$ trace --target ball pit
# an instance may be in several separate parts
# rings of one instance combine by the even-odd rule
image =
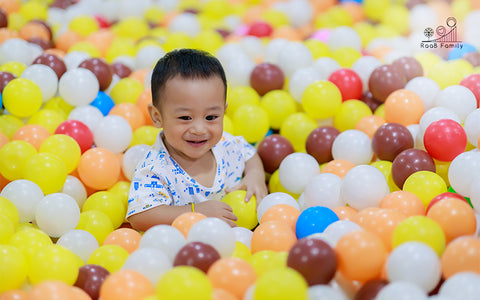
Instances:
[[[385,1],[381,0],[239,0],[173,1],[127,0],[34,1],[0,0],[0,279],[0,299],[149,299],[277,300],[286,299],[476,299],[480,293],[480,72],[480,5],[474,0]],[[239,218],[235,229],[218,220],[193,211],[179,216],[171,225],[157,225],[141,233],[125,221],[130,182],[138,162],[154,142],[159,130],[152,125],[147,107],[151,100],[150,74],[157,60],[170,50],[184,46],[210,51],[224,66],[228,84],[225,130],[254,144],[264,164],[269,192],[265,198],[242,202],[246,191],[235,191],[222,198]]]

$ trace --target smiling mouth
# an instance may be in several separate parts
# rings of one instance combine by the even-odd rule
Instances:
[[[186,141],[190,144],[194,146],[200,146],[206,143],[207,141],[208,140],[203,140],[199,141],[189,140],[190,141]]]

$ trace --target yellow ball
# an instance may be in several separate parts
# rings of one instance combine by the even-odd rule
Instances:
[[[12,235],[15,233],[15,228],[11,220],[6,216],[1,213],[0,214],[0,244],[8,244]]]
[[[403,5],[397,4],[393,4],[395,5],[388,6],[386,10],[385,9],[385,14],[381,16],[381,22],[386,25],[396,29],[402,35],[408,32],[409,28],[409,10]]]
[[[252,254],[249,260],[254,269],[256,273],[260,276],[266,272],[274,269],[286,267],[286,258],[279,252],[274,251],[270,250],[262,250]]]
[[[99,29],[99,25],[97,21],[93,16],[87,15],[81,15],[73,18],[68,25],[68,27],[70,30],[79,34],[83,37],[87,37],[89,35],[94,32],[97,32]]]
[[[57,192],[64,186],[67,176],[67,170],[64,163],[57,155],[50,153],[38,153],[26,160],[23,170],[23,177],[37,184],[42,190],[45,195]]]
[[[430,246],[440,257],[445,249],[446,239],[444,232],[439,224],[430,218],[423,216],[412,216],[399,223],[394,230],[392,238],[392,246],[394,248],[405,242],[412,241],[416,241],[424,243]]]
[[[19,214],[17,209],[13,202],[8,199],[4,197],[0,196],[0,214],[2,214],[8,218],[11,221],[14,228],[18,228],[17,227],[19,223]]]
[[[0,174],[7,179],[11,181],[23,178],[23,173],[25,164],[28,159],[37,154],[37,151],[34,146],[33,146],[27,142],[19,140],[14,140],[4,145],[0,150]]]
[[[426,209],[427,208],[432,199],[436,196],[442,193],[447,192],[447,186],[445,182],[440,175],[430,171],[418,171],[409,176],[404,183],[403,190],[413,193],[419,197],[422,201]]]
[[[59,96],[56,96],[47,101],[43,106],[43,109],[46,109],[55,111],[61,114],[66,120],[70,113],[74,108],[75,107],[67,103],[64,99]]]
[[[223,129],[226,133],[227,132],[231,134],[234,134],[234,130],[233,123],[231,119],[231,118],[226,115],[224,115],[223,124]]]
[[[306,152],[306,141],[309,135],[314,129],[318,127],[317,123],[310,117],[306,114],[302,112],[298,112],[288,116],[281,125],[280,130],[280,134],[286,138],[291,142],[293,147],[296,152]]]
[[[75,284],[78,274],[78,262],[75,254],[63,246],[53,244],[42,247],[36,251],[31,262],[29,272],[29,278],[33,284],[48,280],[59,280],[71,285]]]
[[[101,246],[93,251],[89,258],[87,262],[89,264],[94,264],[102,266],[106,269],[111,273],[113,273],[120,270],[124,263],[127,258],[128,258],[129,254],[125,249],[117,245],[105,245]]]
[[[249,261],[250,257],[251,259],[252,254],[249,248],[244,244],[242,242],[236,241],[235,248],[233,254],[230,256],[242,259],[246,261]]]
[[[48,11],[48,7],[45,2],[44,4],[42,1],[27,1],[21,5],[19,12],[27,21],[34,20],[41,20],[45,21],[47,19]]]
[[[351,26],[354,22],[352,15],[344,8],[340,6],[333,6],[328,9],[325,13],[319,14],[319,16],[315,18],[314,22],[315,28],[332,28],[340,26]]]
[[[351,47],[341,47],[331,52],[331,57],[335,60],[340,64],[340,66],[347,68],[351,68],[354,62],[358,60],[362,55],[359,51]]]
[[[121,79],[118,83],[114,85],[111,91],[110,95],[115,104],[126,103],[136,103],[138,98],[144,89],[143,85],[138,81],[132,78],[126,77]]]
[[[65,165],[68,174],[75,170],[80,160],[81,155],[81,151],[80,147],[76,141],[71,137],[67,135],[61,134],[55,134],[45,139],[42,144],[39,150],[40,153],[50,153],[58,156],[62,160]]]
[[[8,24],[7,28],[11,30],[18,31],[27,23],[27,21],[20,13],[16,12],[12,12],[8,14]]]
[[[37,112],[32,115],[27,123],[28,124],[33,124],[42,126],[50,132],[50,134],[54,134],[55,131],[58,126],[68,118],[62,113],[49,109],[43,108]]]
[[[251,143],[255,143],[263,139],[267,133],[269,129],[269,120],[267,112],[259,105],[243,105],[235,111],[232,121],[233,125],[235,129],[235,134],[243,136],[247,142]]]
[[[379,160],[372,163],[370,165],[376,168],[382,172],[386,179],[390,190],[390,192],[392,192],[400,190],[398,186],[395,183],[392,176],[392,162],[383,160]]]
[[[19,78],[27,66],[24,64],[20,62],[10,61],[11,62],[7,62],[0,66],[0,71],[4,72],[8,72],[14,75],[18,78]]]
[[[306,300],[308,299],[308,285],[302,274],[291,268],[286,267],[282,268],[277,268],[266,272],[259,276],[254,291],[254,299],[271,300],[285,300],[289,299]]]
[[[439,161],[434,159],[436,170],[436,174],[438,174],[444,181],[446,185],[446,186],[450,186],[450,184],[448,176],[448,170],[451,163],[451,161],[447,162],[445,162]],[[468,149],[465,151],[469,151]]]
[[[10,244],[14,246],[18,249],[24,254],[26,259],[29,264],[32,262],[34,254],[38,252],[38,250],[48,245],[53,244],[51,238],[47,234],[40,230],[26,225],[22,226],[20,224],[17,230],[13,235],[10,240]],[[31,224],[29,223],[22,223],[25,224]]]
[[[112,222],[108,216],[104,213],[100,211],[94,210],[86,211],[81,212],[80,216],[79,223],[76,228],[77,229],[85,230],[93,235],[101,246],[106,238],[114,229],[112,223]]]
[[[24,123],[18,118],[14,116],[10,115],[0,115],[0,132],[4,133],[9,139],[13,139],[12,138],[16,132],[20,127],[24,126]]]
[[[108,49],[106,53],[105,58],[106,59],[108,63],[112,63],[117,56],[129,56],[134,57],[136,52],[136,46],[133,40],[131,39],[123,38],[119,37],[114,39],[114,40]]]
[[[245,202],[246,191],[242,190],[238,190],[226,194],[221,201],[228,204],[232,209],[233,213],[237,216],[238,220],[234,222],[240,227],[244,227],[251,230],[258,224],[256,209],[257,202],[254,194],[249,201]]]
[[[151,6],[146,9],[144,14],[146,22],[157,24],[161,20],[164,18],[165,13],[163,9],[157,6]]]
[[[207,16],[213,19],[217,19],[217,20],[221,19],[228,14],[229,11],[231,11],[231,7],[228,4],[228,2],[221,0],[209,0],[204,4],[203,9],[203,13]]]
[[[378,106],[374,113],[374,115],[381,117],[384,119],[385,117],[385,107],[383,103],[382,104]]]
[[[159,132],[160,132],[160,129],[153,126],[148,125],[140,127],[134,131],[131,142],[130,147],[135,145],[142,144],[150,145],[150,146],[154,144]]]
[[[118,195],[121,199],[124,205],[126,209],[128,205],[128,197],[130,186],[130,182],[126,181],[119,181],[110,188],[109,187],[108,191]]]
[[[443,89],[449,86],[459,84],[462,79],[462,75],[459,70],[452,67],[452,65],[447,62],[439,62],[431,67],[426,74],[428,75],[426,76],[432,79],[438,84],[441,89]]]
[[[334,126],[339,130],[343,132],[349,129],[354,129],[356,124],[364,117],[372,115],[372,111],[365,102],[358,100],[347,100],[342,103],[338,111],[335,115],[334,120]]]
[[[134,40],[137,40],[147,35],[148,31],[149,31],[149,27],[147,23],[143,18],[135,17],[128,17],[116,23],[113,27],[113,31],[121,37],[125,37],[130,38]]]
[[[80,41],[71,46],[68,50],[68,53],[75,51],[78,51],[87,53],[90,57],[101,57],[101,54],[99,50],[96,46],[91,43],[87,41]]]
[[[169,52],[176,49],[185,48],[192,48],[194,44],[193,40],[190,36],[185,33],[181,32],[169,32],[171,33],[167,33],[164,44],[162,45],[165,51]]]
[[[331,81],[321,80],[312,83],[306,88],[302,96],[301,103],[302,101],[302,107],[309,116],[315,119],[324,119],[332,117],[336,114],[339,109],[342,102],[342,97],[339,89]]]
[[[217,31],[213,30],[203,30],[198,34],[194,37],[193,42],[195,48],[203,50],[213,54],[217,52],[217,51],[223,44],[223,39],[221,35]]]
[[[261,15],[263,20],[268,23],[274,28],[278,28],[282,26],[287,26],[289,23],[289,19],[286,13],[279,10],[277,9],[272,8],[265,10]]]
[[[158,299],[169,300],[185,299],[194,300],[203,300],[212,299],[213,288],[211,283],[206,274],[197,268],[189,266],[177,266],[164,273],[156,285],[156,294]]]
[[[115,229],[121,226],[125,220],[126,210],[121,197],[113,192],[105,191],[99,191],[89,196],[86,200],[83,206],[82,210],[83,212],[90,211],[98,211],[102,212],[109,217],[111,221],[114,228]]]
[[[364,46],[364,47],[370,43],[370,41],[377,37],[377,33],[374,26],[371,24],[367,22],[359,22],[353,25],[353,29],[358,33],[362,42],[362,46]]]
[[[438,63],[442,61],[442,59],[436,54],[432,52],[424,51],[426,52],[421,52],[414,55],[414,58],[419,61],[419,62],[422,66],[423,71],[424,69],[424,74],[428,74],[430,69],[431,68]]]
[[[6,291],[15,289],[19,289],[26,280],[28,267],[27,261],[25,257],[22,252],[15,247],[11,245],[4,245],[0,244],[0,278],[3,278],[0,281],[0,294]]]
[[[309,39],[304,42],[304,43],[311,52],[314,60],[315,59],[322,57],[328,57],[332,54],[329,48],[326,43],[323,42],[316,39]]]
[[[262,98],[260,104],[264,109],[267,113],[270,121],[270,127],[273,129],[279,129],[286,118],[291,115],[297,111],[297,103],[289,93],[283,90],[274,90],[265,94]]]
[[[272,193],[277,192],[281,192],[286,193],[292,196],[293,198],[298,199],[300,195],[299,194],[295,194],[289,191],[285,188],[282,185],[279,178],[279,171],[278,169],[274,171],[274,172],[270,177],[268,184],[269,192]]]
[[[256,91],[252,87],[248,86],[239,86],[228,90],[227,95],[227,103],[226,114],[232,119],[236,111],[240,106],[248,104],[253,105],[260,105],[260,97]]]
[[[385,13],[387,10],[389,6],[389,1],[379,0],[364,0],[363,3],[364,11],[367,18],[377,21],[380,21],[382,17]]]
[[[21,118],[29,117],[39,110],[42,104],[42,94],[40,88],[31,80],[23,78],[16,78],[9,82],[5,87],[2,94],[4,107],[14,116]]]

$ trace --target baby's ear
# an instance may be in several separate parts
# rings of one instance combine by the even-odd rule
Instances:
[[[162,120],[161,115],[158,109],[151,103],[149,103],[147,107],[147,109],[148,111],[153,124],[156,128],[162,128]]]

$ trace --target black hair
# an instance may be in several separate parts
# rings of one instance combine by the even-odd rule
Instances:
[[[161,58],[157,62],[153,70],[151,81],[152,102],[155,107],[158,104],[160,95],[165,88],[166,82],[174,77],[179,76],[185,79],[208,79],[216,76],[220,77],[223,82],[225,89],[225,99],[226,97],[227,85],[225,72],[219,60],[209,53],[201,50],[183,48],[171,51],[167,53]]]

